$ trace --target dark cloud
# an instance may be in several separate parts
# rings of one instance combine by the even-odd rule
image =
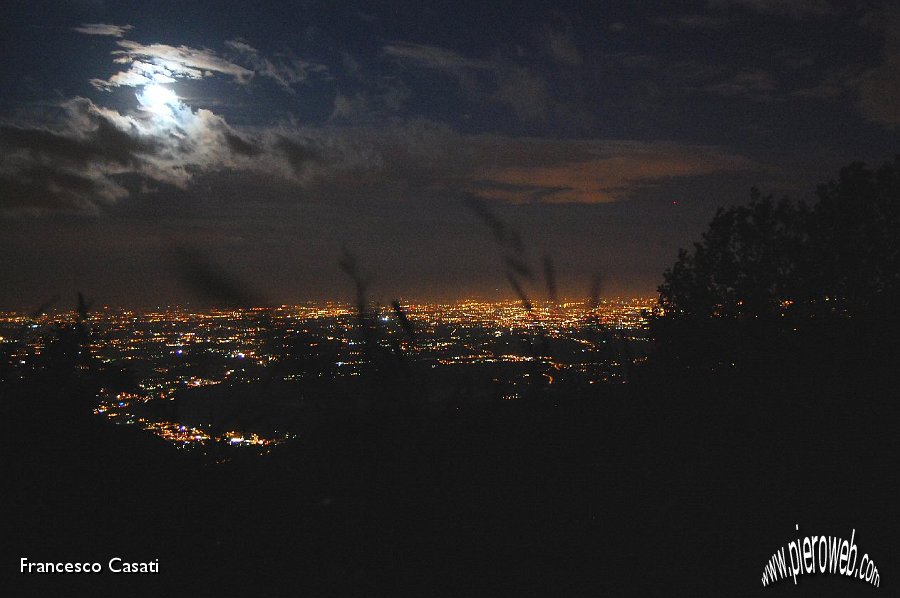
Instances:
[[[467,58],[457,52],[441,47],[409,43],[395,42],[383,46],[385,54],[398,60],[434,70],[457,73],[464,69],[490,69],[490,63]]]
[[[703,87],[703,91],[726,97],[742,96],[753,101],[764,102],[772,101],[774,97],[773,93],[776,89],[776,84],[772,75],[764,70],[746,70],[736,74],[728,80],[709,84]]]
[[[336,93],[333,110],[330,116],[330,120],[355,120],[360,118],[364,118],[372,112],[371,104],[367,96],[360,92],[350,94]]]
[[[278,135],[274,143],[274,147],[286,160],[295,173],[301,175],[307,172],[309,167],[316,164],[321,164],[323,160],[320,150],[312,146],[308,140],[301,142],[284,136]]]
[[[720,149],[678,144],[595,140],[549,140],[516,138],[493,135],[463,135],[446,126],[421,119],[401,126],[272,128],[255,131],[252,136],[242,135],[210,111],[183,108],[173,115],[174,122],[159,124],[99,108],[85,99],[67,105],[67,118],[56,130],[4,126],[0,131],[5,154],[1,171],[9,187],[18,182],[13,199],[6,198],[4,208],[35,206],[37,190],[51,191],[59,208],[94,207],[128,196],[120,178],[127,175],[156,184],[186,186],[200,173],[235,171],[276,178],[321,197],[336,196],[410,200],[426,196],[469,192],[501,202],[606,202],[627,199],[633,190],[662,176],[684,177],[753,167],[749,160]],[[54,170],[43,187],[38,186],[37,168]],[[47,200],[40,207],[51,208],[54,202]]]
[[[0,166],[5,191],[0,208],[90,208],[119,199],[127,195],[125,188],[115,179],[115,175],[141,170],[143,162],[161,148],[156,140],[141,135],[134,129],[123,129],[111,119],[109,114],[83,99],[75,99],[64,104],[66,118],[56,130],[38,127],[0,126],[0,147],[2,151]]]
[[[363,67],[359,61],[347,52],[341,52],[340,60],[344,77],[337,83],[332,109],[329,120],[337,122],[357,124],[380,121],[393,117],[404,109],[411,95],[409,88],[399,76]]]
[[[864,16],[863,24],[881,36],[884,41],[881,63],[863,72],[853,83],[859,94],[859,107],[863,114],[869,119],[891,128],[900,127],[900,7],[889,5],[871,11]]]
[[[690,146],[675,143],[610,140],[588,140],[577,142],[538,140],[508,140],[492,139],[481,150],[493,157],[491,167],[484,170],[487,176],[478,181],[474,189],[482,197],[515,203],[602,203],[626,200],[642,188],[664,179],[701,176],[721,172],[755,170],[760,167],[746,158],[716,147]],[[523,162],[517,158],[523,153],[528,153],[531,159]]]
[[[691,30],[712,29],[714,30],[723,29],[731,23],[727,18],[703,14],[686,14],[684,15],[655,17],[651,20],[654,24],[666,27],[686,29]]]
[[[282,55],[273,59],[265,56],[258,50],[242,39],[235,39],[224,42],[226,46],[236,54],[238,60],[245,63],[259,76],[270,78],[283,88],[293,93],[292,85],[306,82],[313,73],[324,73],[329,69],[323,64],[317,62],[304,60],[292,56]]]
[[[124,177],[161,184],[184,186],[199,172],[242,167],[240,161],[256,155],[252,145],[230,129],[223,119],[206,110],[193,111],[183,105],[173,108],[169,120],[163,121],[144,113],[124,114],[98,106],[83,97],[62,103],[62,118],[52,126],[0,125],[0,171],[6,191],[0,200],[0,209],[13,210],[24,208],[93,209],[128,196],[129,192],[122,182]]]
[[[453,51],[438,47],[413,44],[394,44],[384,46],[384,52],[402,63],[447,74],[456,79],[463,94],[470,100],[476,102],[492,101],[508,106],[521,121],[544,120],[547,116],[548,110],[556,103],[549,91],[546,76],[537,68],[521,64],[517,57],[498,51],[488,59],[471,59]],[[566,35],[550,30],[547,34],[549,52],[556,61],[574,65],[580,62],[580,55],[571,40]]]
[[[846,89],[841,86],[824,83],[811,87],[806,87],[795,90],[790,93],[792,97],[821,100],[824,99],[833,99],[841,97],[846,93]]]
[[[365,197],[371,200],[414,200],[467,193],[505,203],[599,203],[626,200],[645,185],[667,177],[691,177],[720,172],[752,170],[758,168],[751,160],[721,148],[680,144],[597,139],[585,140],[553,140],[486,135],[463,135],[444,125],[419,119],[403,126],[308,129],[302,132],[309,139],[303,142],[279,140],[277,149],[295,157],[296,183],[316,190],[315,196]]]
[[[151,142],[132,137],[127,133],[117,129],[105,117],[96,117],[97,124],[95,129],[86,132],[80,138],[47,130],[0,126],[0,144],[5,152],[12,154],[22,152],[27,153],[31,159],[38,161],[51,161],[83,167],[96,161],[111,162],[121,166],[132,166],[139,162],[138,154],[150,152],[155,144]]]
[[[834,3],[828,0],[708,0],[708,6],[715,8],[726,8],[737,7],[752,10],[763,14],[784,15],[796,18],[801,18],[809,16],[824,16],[836,14],[838,10]]]
[[[543,76],[533,69],[513,64],[509,64],[497,69],[496,89],[490,96],[493,100],[510,106],[520,120],[526,121],[537,120],[545,118],[552,101],[547,82]]]
[[[225,131],[224,135],[225,141],[232,152],[245,156],[256,156],[261,150],[237,134]]]
[[[0,175],[0,194],[3,198],[0,210],[9,209],[40,212],[62,210],[92,210],[99,199],[110,194],[110,189],[98,181],[76,173],[45,165],[32,165],[19,170],[13,175]]]
[[[549,27],[545,30],[545,36],[547,48],[550,54],[558,63],[571,66],[576,66],[582,64],[583,60],[582,56],[574,40],[573,32],[570,24],[566,29],[562,31]]]

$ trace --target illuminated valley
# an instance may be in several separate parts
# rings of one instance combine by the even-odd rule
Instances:
[[[650,298],[603,300],[593,307],[584,301],[523,307],[520,303],[466,301],[449,304],[408,304],[402,307],[373,306],[361,315],[350,305],[331,303],[230,310],[196,310],[173,308],[143,312],[105,308],[90,314],[84,325],[91,357],[81,368],[97,367],[113,373],[100,391],[93,413],[118,424],[139,426],[183,449],[236,448],[264,452],[298,435],[311,411],[367,401],[369,385],[428,385],[428,391],[416,395],[431,410],[481,401],[522,399],[535,389],[583,389],[595,384],[627,382],[630,367],[646,358],[648,342],[647,323],[656,303]],[[33,318],[8,312],[2,316],[4,346],[15,376],[26,377],[43,368],[54,348],[49,340],[59,321],[74,321],[75,313],[55,313]]]

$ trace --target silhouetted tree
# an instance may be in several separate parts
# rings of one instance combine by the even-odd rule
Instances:
[[[818,186],[819,201],[813,208],[810,226],[810,254],[814,257],[808,283],[813,291],[841,301],[849,311],[856,313],[884,311],[900,299],[900,155],[876,170],[867,169],[863,163],[854,163],[841,170],[838,180]]]
[[[900,158],[874,171],[857,162],[841,170],[839,178],[818,187],[818,202],[811,207],[760,195],[754,188],[750,204],[719,210],[693,251],[681,251],[675,264],[664,273],[664,283],[659,287],[660,301],[667,318],[706,318],[715,316],[742,320],[768,318],[788,312],[799,315],[861,314],[881,309],[897,300],[900,287]]]

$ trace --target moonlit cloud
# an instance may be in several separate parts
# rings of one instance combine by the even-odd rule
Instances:
[[[140,105],[133,114],[124,114],[79,98],[65,104],[66,117],[56,128],[4,128],[0,133],[0,146],[7,157],[2,168],[3,208],[92,209],[129,196],[128,177],[150,186],[167,185],[184,188],[205,174],[240,172],[285,182],[318,197],[359,197],[412,201],[429,197],[468,193],[507,203],[592,203],[625,200],[638,188],[668,177],[687,177],[753,168],[751,161],[717,148],[665,143],[588,140],[547,140],[489,135],[462,135],[447,126],[421,119],[399,126],[332,127],[270,127],[246,133],[233,128],[220,116],[206,109],[193,110],[163,86],[147,86],[140,94]]]
[[[80,33],[89,35],[108,36],[121,38],[134,27],[131,25],[119,25],[99,23],[86,23],[72,29]]]
[[[414,200],[418,198],[464,194],[510,203],[552,202],[596,203],[627,199],[633,190],[664,177],[687,177],[748,168],[750,161],[722,150],[685,145],[597,140],[547,140],[490,135],[462,135],[447,125],[420,118],[402,122],[335,125],[333,121],[359,121],[359,115],[390,105],[397,109],[403,100],[389,100],[390,90],[403,90],[399,83],[377,86],[381,96],[336,94],[331,121],[318,125],[276,125],[241,132],[212,110],[191,108],[169,85],[179,80],[223,75],[244,86],[256,75],[269,78],[285,89],[307,80],[311,73],[326,71],[324,65],[283,56],[271,60],[241,38],[225,42],[229,59],[211,50],[163,44],[144,44],[120,38],[112,62],[128,67],[105,80],[91,79],[97,89],[136,88],[134,107],[112,110],[81,97],[62,103],[63,117],[54,125],[3,127],[0,142],[6,157],[0,170],[0,185],[5,190],[2,208],[94,210],[136,192],[168,185],[185,189],[199,177],[232,171],[281,181],[318,197],[363,196],[372,198]],[[474,70],[490,77],[488,88],[469,87],[468,92],[478,99],[506,104],[523,120],[543,118],[551,102],[546,82],[537,72],[499,54],[488,60],[475,60],[439,47],[395,43],[383,47],[386,55],[408,65],[452,74],[464,82]],[[581,58],[569,35],[550,30],[546,48],[555,61],[574,66]]]
[[[80,98],[66,102],[61,106],[65,112],[64,125],[54,128],[14,126],[0,126],[0,145],[4,158],[0,164],[0,188],[3,192],[3,209],[32,208],[52,210],[61,209],[93,209],[127,196],[128,191],[115,176],[139,170],[146,155],[156,151],[156,141],[144,135],[136,128],[131,129],[117,114],[114,118],[106,111],[98,108],[88,101]]]
[[[96,89],[109,90],[116,87],[137,87],[154,83],[175,83],[175,78],[170,75],[170,71],[161,66],[138,60],[118,58],[115,63],[122,64],[130,64],[130,68],[126,71],[121,71],[115,74],[107,80],[97,79],[91,79],[90,82]]]
[[[135,190],[134,183],[164,184],[184,188],[197,176],[207,172],[241,168],[245,154],[233,149],[241,138],[222,118],[207,110],[193,110],[179,101],[170,90],[150,85],[139,94],[140,107],[130,114],[98,106],[86,98],[76,98],[62,103],[63,116],[55,126],[0,126],[0,145],[4,158],[0,164],[0,188],[3,192],[1,209],[37,208],[47,210],[92,210],[128,196]]]
[[[224,59],[211,50],[191,48],[183,45],[177,47],[165,44],[152,44],[146,45],[129,40],[120,40],[116,43],[121,49],[113,52],[118,64],[128,64],[129,68],[114,75],[108,80],[92,79],[91,83],[96,87],[106,89],[122,86],[136,86],[145,85],[150,82],[171,82],[178,79],[198,79],[215,74],[222,74],[230,77],[239,84],[247,84],[254,75],[254,71]]]
[[[94,210],[140,191],[168,185],[184,189],[197,178],[213,172],[234,171],[279,178],[303,185],[324,174],[310,168],[320,161],[317,141],[294,130],[277,128],[261,129],[250,135],[234,130],[223,117],[208,109],[195,109],[180,99],[170,84],[183,79],[201,80],[221,74],[244,86],[258,73],[287,87],[306,78],[307,74],[325,68],[300,60],[273,62],[245,42],[233,41],[226,45],[252,68],[248,68],[220,56],[212,50],[162,44],[143,44],[121,38],[112,54],[114,64],[128,67],[105,80],[96,78],[89,81],[96,89],[109,90],[119,87],[135,88],[133,107],[115,109],[104,107],[86,98],[77,98],[60,103],[61,116],[53,123],[25,123],[0,128],[0,147],[3,157],[0,161],[0,210],[32,209],[45,210]],[[94,34],[124,32],[124,28],[83,27]],[[340,151],[336,151],[331,143],[336,165],[350,163]]]
[[[739,152],[718,146],[670,141],[611,139],[596,135],[554,139],[499,133],[460,133],[460,128],[424,117],[384,118],[399,113],[410,93],[399,76],[367,80],[364,67],[350,56],[343,56],[352,91],[334,91],[329,117],[316,123],[291,121],[241,129],[213,110],[196,108],[177,95],[177,81],[222,78],[242,86],[264,77],[295,96],[314,74],[328,73],[326,65],[285,53],[268,56],[240,37],[223,42],[224,51],[122,39],[131,26],[88,24],[75,28],[82,33],[117,37],[111,59],[121,69],[107,79],[90,79],[96,89],[134,88],[131,105],[111,108],[81,97],[61,103],[62,117],[54,123],[22,123],[0,129],[3,159],[0,163],[0,210],[21,208],[95,210],[145,190],[170,186],[185,189],[204,177],[230,172],[279,181],[309,197],[363,197],[403,201],[468,194],[503,203],[605,203],[628,200],[637,192],[667,180],[758,170],[762,167]],[[577,105],[563,106],[557,94],[560,83],[547,68],[575,72],[586,65],[567,20],[561,30],[547,27],[533,32],[544,67],[527,59],[525,50],[482,52],[480,59],[438,46],[391,41],[380,49],[400,75],[416,69],[449,75],[467,101],[504,107],[521,123],[542,123],[564,108],[576,115]],[[624,52],[604,58],[619,69],[656,73],[672,89],[745,100],[770,101],[781,89],[773,73],[760,69],[731,70],[689,61],[673,62],[662,57]],[[898,120],[887,102],[877,101],[881,87],[896,85],[884,69],[872,69],[857,79],[863,109],[874,119],[889,123]],[[658,24],[686,28],[719,26],[719,17],[690,15]],[[738,5],[763,12],[785,12],[764,1],[720,0],[718,5]],[[816,14],[825,3],[793,2],[787,14]],[[819,98],[819,89],[795,90],[794,98]],[[885,52],[888,67],[895,53],[891,44]],[[589,123],[591,115],[578,115],[578,119]]]
[[[101,295],[127,286],[143,296],[145,286],[121,281],[137,259],[156,260],[150,248],[168,250],[170,230],[184,228],[186,239],[214,248],[222,239],[243,237],[241,252],[221,247],[228,260],[246,258],[251,275],[269,263],[273,278],[285,279],[279,269],[311,263],[317,269],[296,285],[302,292],[322,286],[341,243],[356,244],[392,272],[413,253],[431,282],[414,286],[462,290],[483,251],[475,242],[483,233],[460,199],[476,197],[536,244],[588,271],[605,255],[652,289],[680,246],[688,245],[718,207],[744,201],[750,186],[795,198],[853,159],[877,164],[895,151],[900,124],[900,24],[887,0],[700,0],[689,3],[625,3],[577,8],[548,2],[506,12],[484,2],[465,9],[442,2],[404,11],[383,3],[368,3],[365,16],[351,7],[309,2],[292,10],[234,10],[194,3],[166,12],[131,3],[57,2],[51,19],[43,2],[19,2],[7,18],[9,31],[27,32],[8,45],[0,119],[0,221],[16,224],[17,242],[0,233],[6,255],[41,255],[19,269],[39,300],[41,280],[53,278],[90,286],[64,254],[94,241],[85,223],[115,239],[117,249],[96,245]],[[56,271],[43,273],[46,257],[59,254]],[[411,270],[393,279],[423,280]]]

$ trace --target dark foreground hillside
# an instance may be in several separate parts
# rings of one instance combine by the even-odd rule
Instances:
[[[821,331],[799,340],[737,350],[734,367],[713,367],[657,355],[626,384],[600,387],[590,393],[544,394],[520,401],[488,401],[427,415],[393,409],[335,413],[271,456],[215,464],[176,451],[145,432],[61,413],[55,406],[81,390],[51,383],[3,387],[5,514],[3,585],[15,587],[9,596],[148,595],[456,596],[789,595],[833,596],[890,594],[898,568],[896,471],[900,471],[895,351],[890,326],[829,338]],[[762,588],[761,573],[771,554],[797,536],[826,534],[849,538],[853,528],[860,553],[868,553],[878,566],[882,588],[832,575],[809,575]],[[161,560],[159,575],[27,576],[17,573],[22,555],[33,561]]]

